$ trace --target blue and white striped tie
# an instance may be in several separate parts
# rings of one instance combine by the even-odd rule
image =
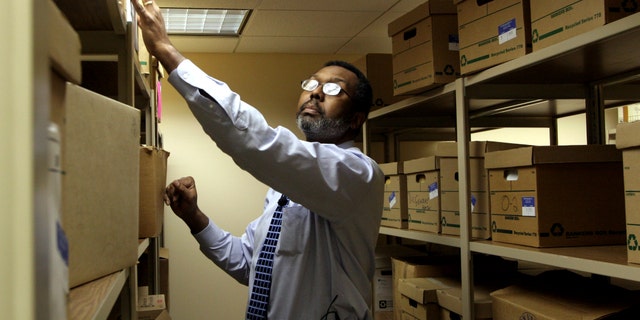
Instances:
[[[267,235],[262,246],[256,265],[255,277],[248,307],[246,319],[252,320],[267,319],[267,311],[269,299],[273,261],[274,256],[282,224],[282,213],[283,209],[289,202],[288,198],[283,194],[278,202],[278,206],[274,212]]]

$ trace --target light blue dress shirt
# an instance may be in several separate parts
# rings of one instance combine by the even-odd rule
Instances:
[[[259,111],[244,102],[226,84],[208,76],[189,60],[185,60],[170,74],[169,81],[186,100],[192,112],[205,131],[222,151],[230,155],[239,166],[270,187],[267,193],[262,215],[248,225],[243,236],[237,237],[223,230],[210,220],[209,225],[195,236],[203,253],[217,265],[242,284],[251,286],[254,276],[253,269],[273,213],[282,192],[289,197],[290,203],[284,211],[282,230],[276,253],[269,308],[269,319],[285,320],[338,319],[371,319],[372,279],[375,269],[374,252],[380,225],[383,201],[384,175],[376,163],[355,147],[352,141],[338,145],[307,142],[299,139],[289,130],[282,127],[271,128]]]

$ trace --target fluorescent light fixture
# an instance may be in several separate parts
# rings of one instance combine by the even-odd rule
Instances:
[[[249,15],[250,10],[240,9],[177,8],[160,8],[164,18],[167,31],[170,34],[197,35],[238,36],[240,33]]]

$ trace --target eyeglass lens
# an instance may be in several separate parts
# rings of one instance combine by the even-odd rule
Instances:
[[[331,82],[326,82],[325,84],[324,82],[322,89],[325,94],[334,96],[339,94],[340,93],[342,89],[338,84]],[[316,89],[320,84],[317,80],[313,79],[308,79],[303,81],[301,86],[303,90],[310,91],[312,91]]]

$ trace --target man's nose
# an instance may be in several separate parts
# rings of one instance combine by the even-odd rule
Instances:
[[[323,85],[320,85],[317,87],[312,91],[311,92],[311,98],[313,98],[317,99],[321,101],[323,100],[325,95],[323,91]]]

